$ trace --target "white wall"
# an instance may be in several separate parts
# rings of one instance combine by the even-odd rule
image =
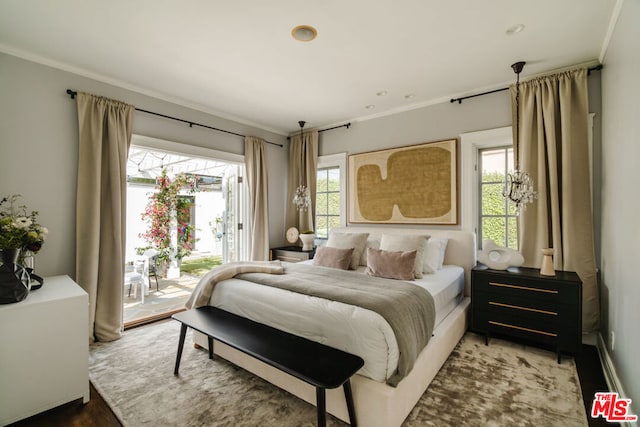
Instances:
[[[602,127],[602,247],[601,251],[602,287],[602,307],[603,315],[602,334],[605,339],[617,373],[627,394],[633,401],[634,414],[640,415],[640,309],[640,281],[637,264],[640,253],[640,222],[637,215],[640,210],[640,179],[638,173],[640,154],[640,2],[636,0],[626,0],[606,52],[602,77],[603,122]],[[615,349],[611,348],[610,331],[615,332]]]
[[[74,74],[0,53],[0,195],[22,194],[29,208],[40,211],[40,220],[50,231],[48,240],[36,259],[38,273],[44,276],[66,274],[75,277],[75,215],[78,139],[76,102],[65,93],[66,89],[85,91],[127,102],[148,110],[182,118],[247,135],[255,135],[273,142],[284,144],[284,148],[268,144],[270,234],[271,244],[280,244],[284,239],[284,191],[287,173],[288,145],[285,137],[164,101]],[[135,112],[133,133],[243,155],[244,145],[242,138],[198,127],[191,128],[184,124],[143,113]]]

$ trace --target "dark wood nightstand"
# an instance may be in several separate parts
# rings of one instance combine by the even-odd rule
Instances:
[[[492,270],[481,263],[472,270],[471,301],[472,310],[471,323],[471,330],[485,335],[487,344],[491,334],[509,337],[518,338],[541,346],[555,349],[560,364],[562,353],[577,355],[581,347],[582,311],[582,283],[575,272],[556,271],[555,276],[543,276],[538,269],[518,267],[505,270]]]
[[[298,262],[307,260],[312,259],[315,253],[315,248],[310,251],[302,251],[302,248],[299,246],[284,246],[286,247],[270,248],[270,260],[279,260],[289,262]]]

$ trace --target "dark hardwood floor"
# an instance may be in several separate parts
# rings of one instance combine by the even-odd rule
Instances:
[[[10,425],[14,427],[116,427],[122,427],[120,423],[106,403],[91,384],[90,391],[92,400],[84,406],[81,400],[77,400],[50,410],[43,413]],[[580,355],[575,359],[582,390],[583,399],[590,427],[606,426],[611,427],[618,424],[608,423],[603,418],[593,419],[589,416],[595,391],[608,391],[607,385],[602,370],[596,347],[583,345]]]
[[[68,403],[10,425],[13,427],[74,427],[121,427],[122,425],[113,413],[107,404],[91,384],[90,387],[90,400],[85,406],[82,402],[82,398]]]
[[[596,346],[582,345],[581,354],[577,356],[575,360],[582,391],[584,403],[590,427],[610,426],[609,427],[620,425],[616,423],[611,423],[600,417],[595,419],[590,417],[592,403],[596,392],[603,392],[609,391],[602,369]]]

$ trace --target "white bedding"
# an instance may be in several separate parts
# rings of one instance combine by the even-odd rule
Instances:
[[[211,298],[212,305],[253,320],[358,355],[364,359],[365,363],[359,374],[380,382],[386,381],[396,369],[398,358],[398,349],[395,337],[388,323],[378,314],[370,310],[320,298],[303,295],[277,288],[257,284],[237,279],[228,279],[217,284]],[[456,266],[445,266],[435,274],[425,274],[423,278],[411,282],[427,289],[433,295],[436,308],[436,327],[461,300],[464,287],[464,269]]]

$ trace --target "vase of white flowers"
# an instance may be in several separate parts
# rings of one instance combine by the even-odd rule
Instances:
[[[34,253],[40,250],[47,234],[47,229],[36,222],[38,212],[33,211],[28,215],[26,206],[18,205],[19,195],[11,195],[0,200],[0,261],[0,304],[19,302],[26,298],[31,287],[31,279],[30,272],[21,265],[19,261],[20,255],[28,251]],[[41,285],[41,278],[33,274],[37,278]]]

